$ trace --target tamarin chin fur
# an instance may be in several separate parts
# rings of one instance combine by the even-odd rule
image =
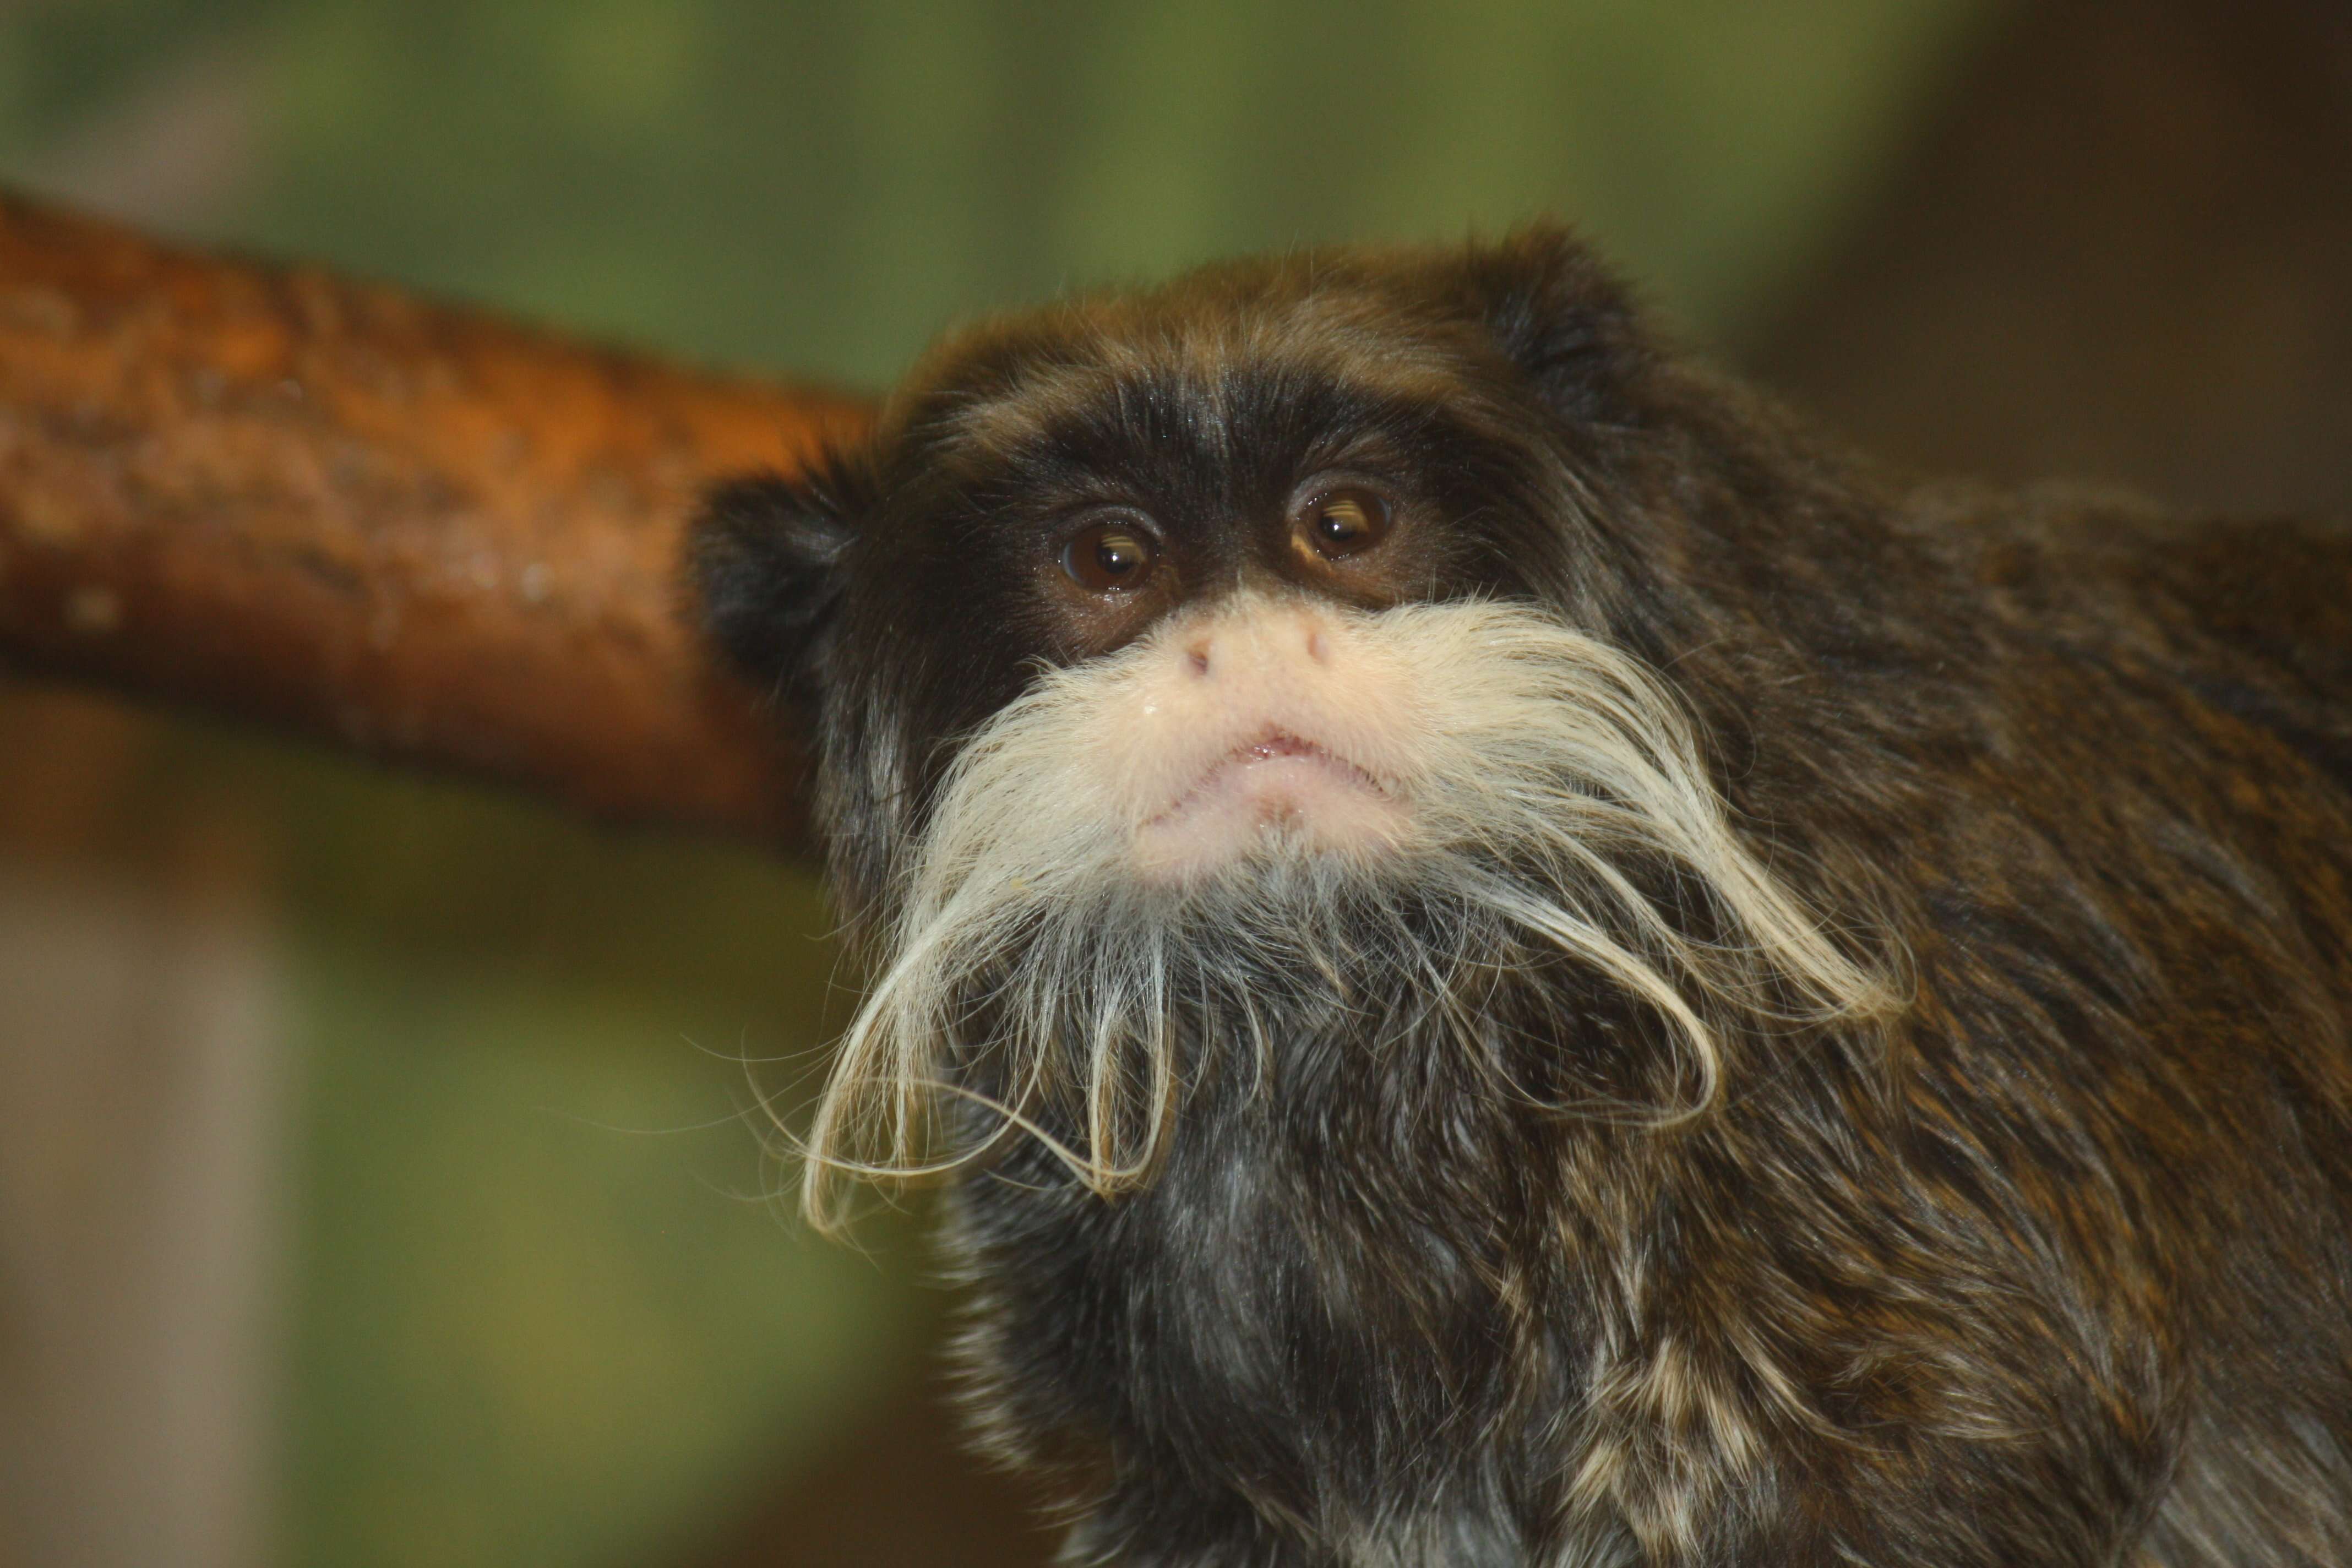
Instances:
[[[2352,1565],[2352,531],[2295,522],[2185,522],[2115,497],[1921,484],[1873,468],[1660,340],[1622,288],[1569,236],[1543,226],[1467,249],[1309,252],[1207,268],[1150,291],[1086,297],[950,336],[892,396],[874,434],[794,477],[750,476],[714,492],[694,533],[688,575],[715,642],[810,736],[833,885],[873,979],[808,1139],[807,1204],[830,1223],[859,1178],[946,1177],[948,1245],[971,1286],[961,1353],[988,1448],[1045,1479],[1071,1518],[1063,1563],[1111,1568]]]

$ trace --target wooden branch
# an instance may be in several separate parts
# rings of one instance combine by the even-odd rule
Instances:
[[[677,610],[678,535],[698,489],[716,475],[797,465],[819,440],[861,429],[869,413],[858,401],[681,369],[329,275],[194,254],[105,225],[0,195],[0,658],[27,668],[260,721],[394,760],[504,779],[603,815],[723,827],[804,847],[797,757],[776,738],[756,696],[712,667]]]

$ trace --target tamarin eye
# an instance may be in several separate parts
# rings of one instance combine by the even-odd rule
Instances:
[[[1323,492],[1307,502],[1297,518],[1296,528],[1298,538],[1324,558],[1337,559],[1357,553],[1378,544],[1391,530],[1391,515],[1388,501],[1372,490],[1359,487],[1344,487]]]
[[[1139,586],[1151,574],[1158,562],[1158,550],[1147,531],[1126,520],[1110,520],[1096,523],[1075,535],[1065,548],[1062,565],[1069,576],[1083,587],[1097,593],[1127,593]]]

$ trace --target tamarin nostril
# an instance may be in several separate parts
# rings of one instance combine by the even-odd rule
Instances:
[[[1189,662],[1195,675],[1205,677],[1209,673],[1211,666],[1211,645],[1205,638],[1191,644],[1186,650]]]

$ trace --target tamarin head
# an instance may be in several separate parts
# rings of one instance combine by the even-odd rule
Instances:
[[[1678,656],[1716,637],[1702,592],[1668,590],[1697,548],[1672,473],[1688,468],[1690,373],[1654,351],[1625,294],[1564,234],[1539,228],[1488,248],[1374,256],[1320,252],[1205,269],[1151,292],[1069,302],[950,336],[919,365],[864,447],[832,453],[797,479],[750,479],[715,492],[695,536],[692,572],[716,638],[736,663],[803,712],[816,741],[819,808],[838,891],[876,970],[814,1133],[811,1198],[824,1211],[830,1173],[967,1160],[1002,1136],[1040,1137],[1098,1190],[1140,1180],[1200,1073],[1248,1068],[1334,1012],[1507,1054],[1500,1031],[1565,1028],[1601,993],[1633,1018],[1577,1098],[1615,1113],[1685,1116],[1715,1098],[1743,1020],[1831,1016],[1878,1006],[1884,988],[1768,868],[1726,815],[1705,737],[1670,673]],[[934,1117],[941,1092],[986,1114]]]

